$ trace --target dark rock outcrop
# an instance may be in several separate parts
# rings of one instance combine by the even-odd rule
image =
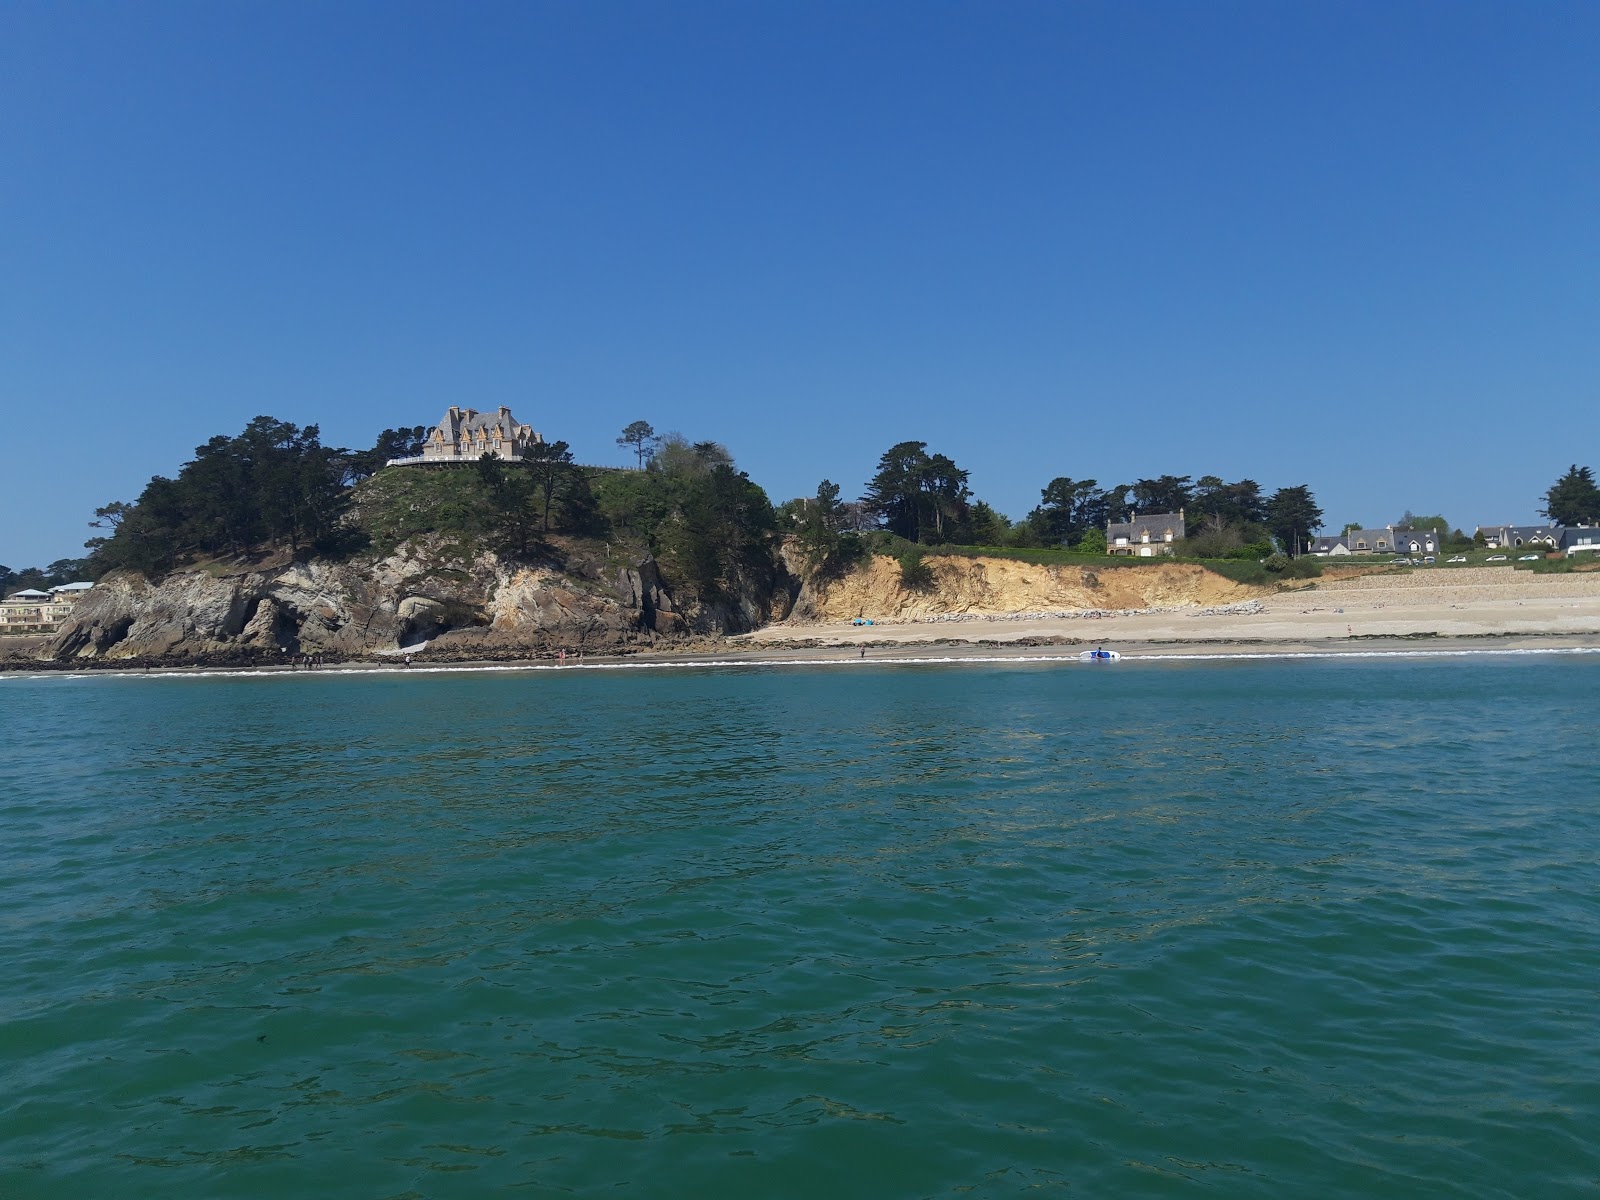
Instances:
[[[563,650],[614,651],[675,639],[746,631],[787,613],[787,590],[741,586],[712,601],[671,591],[653,559],[644,556],[618,569],[610,556],[578,552],[536,561],[514,561],[488,552],[466,560],[423,540],[378,560],[211,563],[172,572],[157,582],[118,572],[100,581],[41,655],[52,659],[156,662],[271,661],[303,653],[355,658],[425,644],[430,656],[453,658],[518,656]]]

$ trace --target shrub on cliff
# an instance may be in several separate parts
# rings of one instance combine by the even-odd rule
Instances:
[[[819,485],[815,497],[790,501],[783,507],[788,527],[793,529],[794,549],[803,569],[808,575],[837,576],[861,560],[865,553],[862,537],[855,531],[844,528],[850,519],[846,505],[839,500],[840,488],[825,478]]]
[[[912,547],[899,558],[901,586],[909,591],[926,591],[932,589],[936,581],[932,569],[925,561],[923,551],[917,547]]]

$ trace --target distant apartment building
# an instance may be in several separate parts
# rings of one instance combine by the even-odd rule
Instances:
[[[56,632],[71,613],[78,599],[94,585],[85,582],[56,586],[47,592],[34,589],[25,589],[12,594],[0,602],[0,635],[50,634]]]
[[[1147,516],[1135,516],[1128,521],[1108,523],[1106,533],[1107,553],[1114,556],[1142,556],[1171,555],[1174,551],[1174,543],[1185,537],[1185,512],[1181,510],[1177,513],[1154,514]]]
[[[421,455],[389,460],[387,466],[420,465],[446,465],[474,462],[490,454],[504,461],[520,461],[530,447],[543,442],[544,438],[529,425],[516,421],[508,407],[502,406],[492,413],[481,413],[476,410],[452,405],[428,437]]]

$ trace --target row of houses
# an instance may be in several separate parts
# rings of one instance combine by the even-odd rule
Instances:
[[[1338,556],[1354,554],[1437,554],[1444,534],[1436,530],[1419,530],[1387,526],[1379,529],[1354,530],[1336,537],[1320,537],[1313,540],[1309,553],[1318,556]]]
[[[1375,555],[1438,555],[1446,532],[1439,530],[1387,526],[1380,528],[1351,530],[1347,534],[1315,538],[1307,552],[1316,556]],[[1565,553],[1600,552],[1600,526],[1478,526],[1474,534],[1490,549],[1525,548],[1544,553]],[[1129,521],[1107,523],[1107,552],[1114,556],[1151,556],[1172,554],[1186,532],[1184,511],[1132,517]]]
[[[1600,526],[1563,526],[1557,525],[1523,526],[1498,525],[1476,527],[1475,538],[1480,536],[1487,547],[1497,549],[1511,549],[1525,547],[1546,552],[1561,551],[1570,556],[1575,552],[1600,551]]]
[[[85,581],[57,586],[45,591],[26,589],[13,594],[0,601],[0,635],[45,634],[56,632],[72,611],[76,603],[94,585]]]
[[[1576,553],[1600,551],[1600,526],[1566,526],[1552,525],[1530,526],[1497,525],[1476,527],[1474,537],[1487,548],[1508,550],[1522,548],[1544,553],[1562,552],[1569,557]],[[1340,536],[1315,538],[1309,553],[1321,556],[1336,556],[1356,554],[1437,554],[1442,544],[1444,531],[1387,526],[1379,529],[1353,530]]]

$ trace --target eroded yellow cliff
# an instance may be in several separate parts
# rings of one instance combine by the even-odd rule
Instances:
[[[1192,605],[1204,607],[1230,604],[1270,594],[1272,589],[1235,583],[1192,563],[1154,563],[1123,566],[1077,566],[1036,564],[1006,559],[930,556],[925,561],[934,574],[934,587],[913,592],[900,585],[901,569],[896,559],[875,556],[841,579],[808,584],[805,600],[790,622],[848,620],[860,616],[876,619],[909,619],[953,613],[998,614],[1076,610],[1120,610]]]

